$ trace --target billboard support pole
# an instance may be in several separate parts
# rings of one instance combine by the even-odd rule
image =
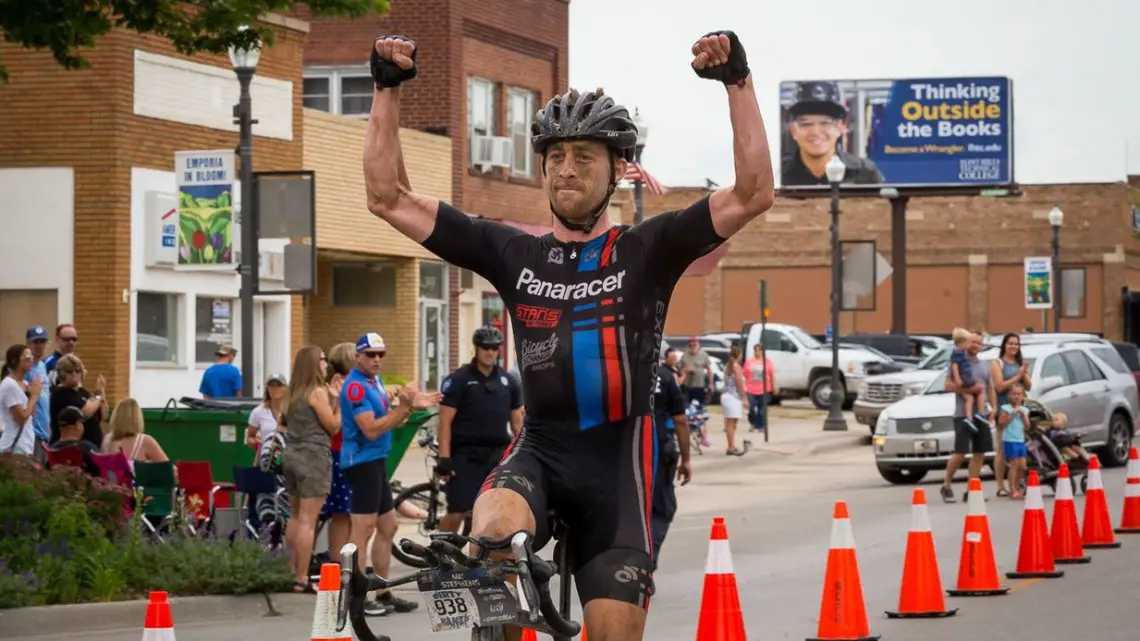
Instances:
[[[892,334],[907,334],[907,284],[906,215],[909,197],[903,196],[890,199],[892,221],[891,226],[892,300]]]

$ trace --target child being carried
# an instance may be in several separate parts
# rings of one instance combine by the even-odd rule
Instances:
[[[952,338],[954,346],[950,359],[950,375],[955,384],[961,388],[971,388],[978,382],[973,375],[973,366],[966,352],[966,348],[972,339],[971,331],[959,327],[954,329],[952,333]],[[965,422],[976,431],[979,426],[979,422],[984,425],[989,422],[989,414],[985,410],[984,391],[976,394],[963,394]]]

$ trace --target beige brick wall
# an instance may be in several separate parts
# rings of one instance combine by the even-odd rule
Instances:
[[[322,254],[318,261],[318,293],[307,300],[308,333],[310,342],[328,349],[340,342],[355,342],[358,337],[367,332],[379,332],[385,340],[387,351],[383,372],[389,374],[396,374],[413,381],[418,375],[419,351],[419,314],[418,303],[419,275],[418,260],[409,258],[384,257],[385,261],[392,263],[396,268],[396,303],[394,307],[332,307],[332,274],[334,265],[353,262],[350,258]]]
[[[433,255],[368,212],[363,170],[363,150],[367,125],[365,121],[334,115],[311,109],[304,109],[305,134],[304,151],[304,167],[317,173],[317,240],[319,248],[355,252],[371,255],[405,256],[427,258]],[[415,192],[448,200],[452,191],[451,139],[403,128],[400,134],[409,179]]]

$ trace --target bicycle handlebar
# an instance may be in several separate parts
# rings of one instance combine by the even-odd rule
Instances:
[[[519,624],[536,629],[546,627],[559,636],[576,637],[581,631],[581,624],[563,618],[550,595],[549,580],[559,572],[557,566],[536,556],[532,550],[530,533],[521,531],[505,539],[495,540],[484,538],[478,540],[452,533],[436,533],[426,548],[408,539],[402,539],[399,544],[401,550],[426,562],[430,567],[402,577],[391,579],[361,572],[357,563],[358,550],[354,544],[346,544],[341,551],[341,583],[337,614],[337,632],[342,631],[349,621],[360,641],[388,641],[386,637],[373,635],[363,613],[364,596],[370,591],[383,590],[429,578],[435,569],[473,569],[482,567],[494,572],[518,576],[517,593],[520,609]],[[510,550],[512,559],[501,562],[489,561],[490,552]],[[480,552],[474,557],[466,555],[461,548],[469,543],[479,546]],[[531,607],[538,603],[541,620]]]

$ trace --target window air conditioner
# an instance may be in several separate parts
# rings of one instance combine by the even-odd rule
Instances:
[[[472,164],[479,167],[484,173],[489,171],[493,167],[510,167],[513,155],[513,149],[512,140],[507,137],[483,136],[472,136]]]

